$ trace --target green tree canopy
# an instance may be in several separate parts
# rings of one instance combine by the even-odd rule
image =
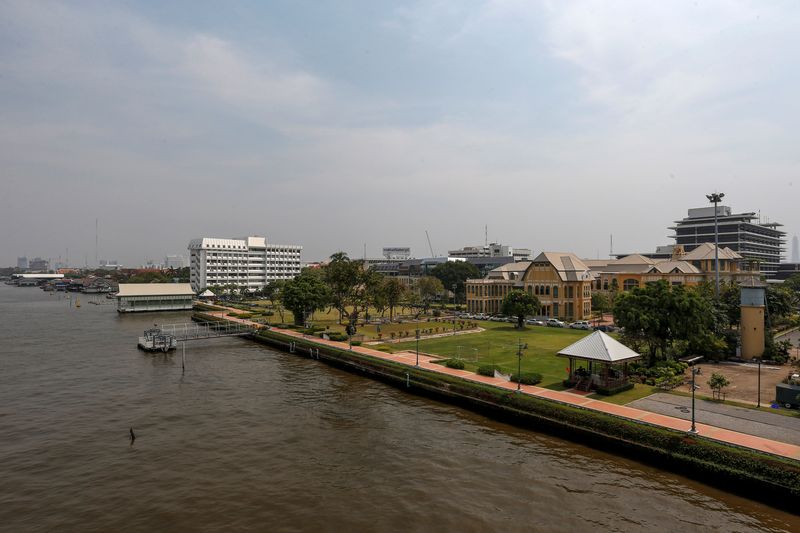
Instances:
[[[502,301],[502,312],[504,315],[517,317],[517,324],[519,328],[524,327],[525,316],[535,314],[540,310],[541,306],[539,299],[535,296],[524,291],[515,289],[509,292]]]
[[[432,301],[444,291],[444,287],[442,283],[438,278],[431,276],[427,276],[419,279],[417,287],[424,310],[427,311],[430,306]]]
[[[330,305],[339,312],[339,322],[341,322],[344,316],[349,316],[347,306],[351,304],[353,299],[354,293],[359,282],[359,276],[362,266],[358,263],[350,260],[345,252],[337,252],[330,257],[330,261],[322,270],[322,276],[330,291]]]
[[[450,261],[438,265],[431,270],[431,275],[440,280],[445,289],[451,290],[454,284],[457,286],[455,292],[457,298],[463,301],[465,292],[465,281],[468,279],[475,279],[480,277],[480,273],[474,265],[465,261]]]
[[[319,271],[308,269],[303,269],[300,274],[293,279],[286,282],[281,293],[281,301],[286,308],[293,312],[295,324],[304,324],[309,314],[325,308],[330,301],[330,292],[328,287],[323,281]]]
[[[648,350],[649,364],[654,365],[659,358],[667,360],[672,342],[678,339],[690,341],[699,337],[706,337],[710,335],[713,327],[713,316],[711,303],[697,292],[681,286],[671,287],[664,279],[654,283],[619,294],[614,302],[614,314],[617,325],[625,328],[625,333],[632,341],[644,343]]]

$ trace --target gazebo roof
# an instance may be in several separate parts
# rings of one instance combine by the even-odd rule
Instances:
[[[610,363],[614,363],[633,360],[642,356],[600,330],[595,332],[570,345],[558,352],[558,355],[573,358]]]

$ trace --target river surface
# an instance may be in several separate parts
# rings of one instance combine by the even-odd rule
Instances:
[[[306,359],[273,350],[240,338],[189,342],[185,375],[181,373],[181,355],[147,355],[136,349],[136,339],[148,325],[189,321],[188,313],[118,315],[112,305],[93,305],[81,294],[79,309],[62,295],[0,284],[0,315],[3,331],[0,353],[0,531],[458,531],[800,531],[798,517],[626,459],[535,432],[522,430]],[[133,427],[137,437],[131,446],[128,428]]]

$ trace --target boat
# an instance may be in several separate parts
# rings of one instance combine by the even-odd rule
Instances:
[[[178,344],[177,340],[174,335],[166,334],[159,328],[151,328],[144,331],[144,335],[139,337],[138,348],[148,352],[163,352],[165,353],[176,349]]]

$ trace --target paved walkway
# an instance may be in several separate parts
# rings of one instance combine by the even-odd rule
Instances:
[[[688,431],[691,426],[690,422],[679,417],[651,412],[633,407],[617,405],[593,399],[566,391],[556,391],[536,386],[522,385],[521,392],[526,394],[596,411],[679,431]],[[700,435],[707,438],[774,454],[800,461],[800,446],[756,436],[704,423],[697,423],[696,427]],[[434,358],[420,354],[420,367],[430,371],[462,378],[466,380],[491,385],[509,390],[517,390],[517,384],[498,378],[482,376],[471,371],[452,369],[431,362]],[[390,354],[372,349],[365,346],[353,346],[354,352],[404,364],[414,367],[416,356],[415,352],[401,352]],[[297,331],[272,328],[276,332],[322,345],[327,345],[341,349],[349,347],[347,342],[338,342],[307,336]],[[225,316],[224,312],[205,312],[232,321],[245,323],[260,327],[265,326],[248,320]],[[239,312],[238,308],[229,311]]]
[[[696,420],[705,424],[783,442],[800,445],[800,418],[790,417],[768,412],[723,404],[707,400],[696,399]],[[663,393],[656,393],[645,398],[631,402],[628,406],[687,420],[691,420],[691,398]]]

